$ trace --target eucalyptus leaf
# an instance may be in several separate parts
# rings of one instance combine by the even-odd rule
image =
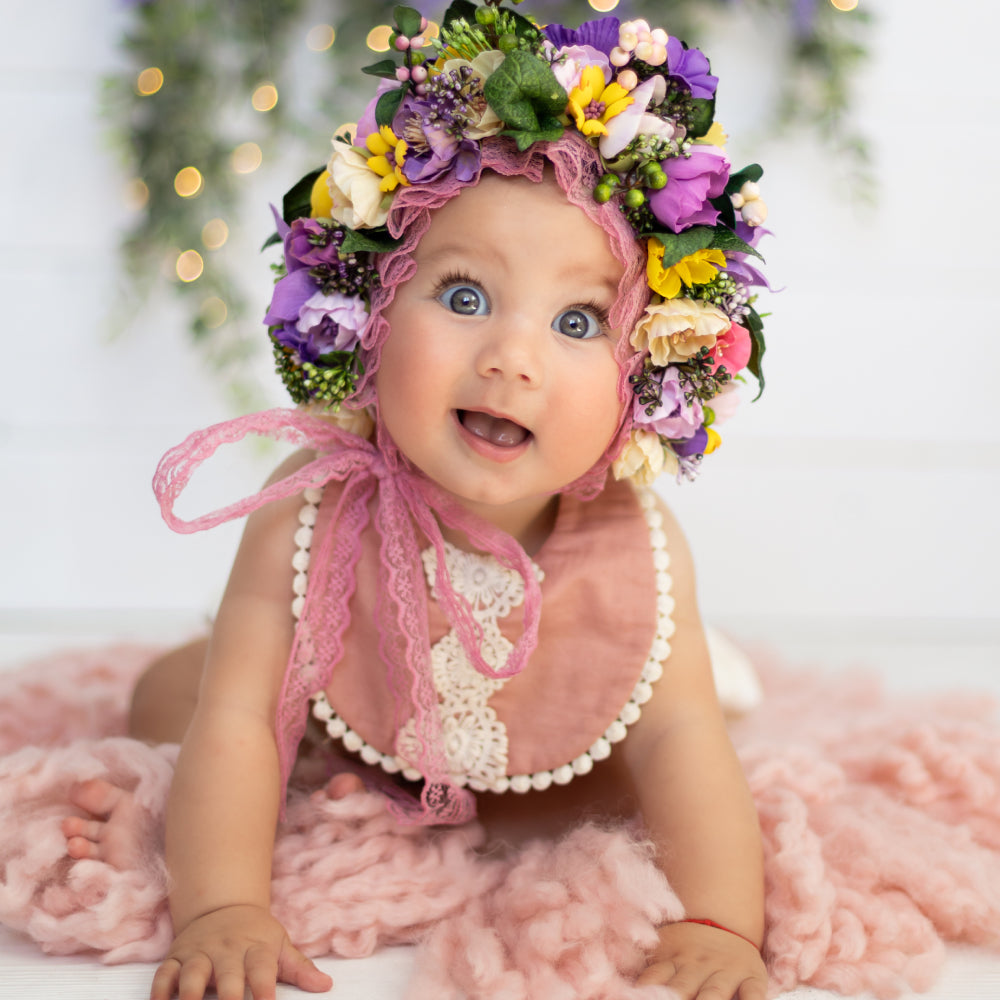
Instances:
[[[377,102],[375,112],[376,123],[380,126],[391,126],[395,116],[406,92],[406,87],[401,87],[387,91],[380,96]]]
[[[362,68],[362,72],[369,75],[395,79],[397,64],[394,60],[387,58],[373,64]]]
[[[399,33],[409,38],[416,36],[420,33],[422,16],[418,10],[406,5],[399,5],[394,8],[394,17]]]
[[[764,262],[763,256],[753,247],[732,231],[723,227],[718,227],[713,231],[715,235],[710,245],[713,249],[718,249],[724,252],[736,252],[750,254]]]
[[[562,135],[563,127],[559,119],[566,107],[568,96],[549,66],[530,53],[514,50],[506,55],[505,59],[485,83],[484,95],[490,106],[508,127],[504,134],[514,136],[521,150],[539,140],[555,140]]]
[[[370,252],[380,253],[396,249],[402,243],[402,238],[396,238],[391,236],[385,226],[366,230],[347,230],[340,250],[345,253]]]
[[[664,233],[658,232],[643,233],[643,237],[654,238],[660,241],[664,248],[663,265],[665,269],[675,265],[684,258],[700,250],[708,248],[712,244],[715,233],[711,228],[703,226],[696,226],[677,234],[668,232]]]
[[[289,224],[296,218],[309,217],[311,210],[311,195],[314,184],[325,168],[319,167],[306,175],[295,184],[284,196],[282,206],[282,216],[285,222]]]

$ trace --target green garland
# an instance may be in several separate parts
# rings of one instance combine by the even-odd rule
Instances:
[[[113,320],[118,328],[132,320],[166,276],[183,303],[193,339],[211,366],[218,368],[240,408],[258,404],[260,392],[247,375],[246,362],[267,346],[258,320],[263,296],[248,303],[236,262],[241,250],[260,242],[263,232],[246,233],[239,226],[254,163],[301,158],[301,173],[325,155],[326,144],[315,140],[340,124],[330,112],[357,104],[350,91],[373,54],[364,42],[372,24],[392,23],[393,1],[370,0],[337,14],[326,37],[317,24],[316,5],[297,0],[149,0],[134,7],[132,25],[122,41],[128,68],[105,82],[104,108],[122,148],[136,210],[135,221],[122,237],[121,255],[128,293]],[[866,54],[862,38],[870,19],[856,10],[847,15],[823,0],[672,0],[665,18],[663,0],[631,0],[628,15],[668,22],[671,32],[696,44],[704,32],[706,10],[713,14],[738,6],[779,26],[786,40],[783,90],[772,118],[777,129],[797,121],[812,125],[830,145],[862,166],[868,154],[864,139],[851,130],[849,112],[851,74]],[[570,24],[600,15],[579,0],[535,0],[536,15]],[[279,99],[267,110],[254,110],[254,94],[266,83],[274,87]],[[308,94],[309,80],[323,80],[318,93]],[[805,10],[811,16],[807,27],[794,21]],[[185,180],[197,193],[182,197]],[[257,95],[267,108],[269,92]],[[177,177],[186,166],[198,171]]]

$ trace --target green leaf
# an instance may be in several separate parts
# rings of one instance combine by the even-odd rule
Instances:
[[[394,60],[387,58],[374,64],[362,68],[363,73],[384,78],[388,78],[395,79],[397,64]]]
[[[395,238],[390,235],[386,226],[364,230],[347,230],[340,250],[345,253],[370,252],[380,253],[396,249],[402,243],[402,238]]]
[[[562,135],[564,128],[559,119],[566,107],[568,96],[549,66],[530,53],[515,50],[507,54],[503,62],[485,83],[484,92],[486,100],[507,127],[504,134],[515,136],[519,149],[525,149],[537,140],[555,140]]]
[[[756,183],[760,180],[763,174],[763,170],[758,164],[754,163],[731,175],[730,176],[725,189],[726,194],[730,195],[737,192],[742,188],[743,184],[749,181]]]
[[[763,321],[751,306],[745,318],[746,325],[750,333],[752,346],[750,359],[747,366],[748,370],[754,375],[758,382],[758,392],[753,401],[760,398],[764,390],[765,384],[762,368],[762,361],[765,351],[765,344],[763,334]]]
[[[284,196],[282,206],[282,216],[285,222],[289,224],[296,218],[310,217],[311,207],[311,192],[316,180],[326,167],[321,167],[312,171],[296,183]]]
[[[688,229],[679,234],[671,233],[651,232],[642,234],[643,238],[656,238],[664,246],[663,265],[665,269],[674,265],[684,258],[697,251],[708,248],[712,243],[714,236],[714,230],[704,226],[696,226]]]
[[[696,139],[702,137],[709,131],[714,121],[715,113],[715,98],[708,99],[700,98],[692,99],[693,112],[688,120],[688,139]]]
[[[470,25],[476,23],[476,15],[477,5],[467,0],[454,0],[447,9],[442,20],[442,25],[446,28],[456,21],[463,20],[467,21]]]
[[[725,227],[717,227],[714,231],[714,238],[710,244],[711,248],[718,249],[724,252],[737,252],[751,254],[764,262],[762,255],[753,247],[733,232]]]
[[[736,225],[736,214],[730,198],[728,194],[725,193],[715,198],[710,199],[710,204],[720,213],[720,217],[719,221],[730,229],[735,229]]]
[[[406,87],[401,87],[387,91],[380,96],[376,105],[375,114],[376,123],[380,126],[391,126],[391,125],[406,92]]]
[[[271,246],[283,242],[281,237],[277,232],[273,232],[265,241],[260,248],[261,252],[262,252]]]
[[[403,5],[399,5],[394,8],[394,16],[397,28],[399,33],[409,38],[416,36],[420,33],[420,29],[422,16],[418,11],[409,6]]]

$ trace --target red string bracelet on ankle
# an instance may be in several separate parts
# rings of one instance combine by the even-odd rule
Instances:
[[[740,938],[752,945],[756,950],[760,951],[760,948],[749,938],[716,922],[709,919],[704,919],[688,918],[681,921],[681,922],[698,924],[707,926],[727,932]]]

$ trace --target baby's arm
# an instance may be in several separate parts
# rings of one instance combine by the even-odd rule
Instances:
[[[152,1000],[167,1000],[176,990],[182,1000],[200,1000],[212,981],[221,1000],[242,1000],[246,983],[256,1000],[272,1000],[278,979],[314,991],[328,990],[331,981],[291,945],[282,926],[269,914],[271,863],[279,805],[280,779],[274,724],[277,701],[292,639],[290,603],[292,539],[301,498],[295,497],[263,507],[249,518],[213,630],[196,710],[184,740],[167,806],[166,855],[172,882],[170,905],[176,936],[168,956],[154,975]],[[295,455],[274,476],[279,479],[309,459],[309,455]]]
[[[710,920],[733,932],[695,923],[678,923],[661,927],[659,948],[639,983],[667,983],[684,1000],[697,997],[715,1000],[765,1000],[767,973],[757,948],[763,939],[763,872],[761,842],[755,809],[715,695],[710,661],[695,598],[694,574],[689,550],[673,517],[663,508],[670,549],[676,628],[664,674],[622,748],[634,782],[643,818],[658,850],[658,861],[691,918]]]

